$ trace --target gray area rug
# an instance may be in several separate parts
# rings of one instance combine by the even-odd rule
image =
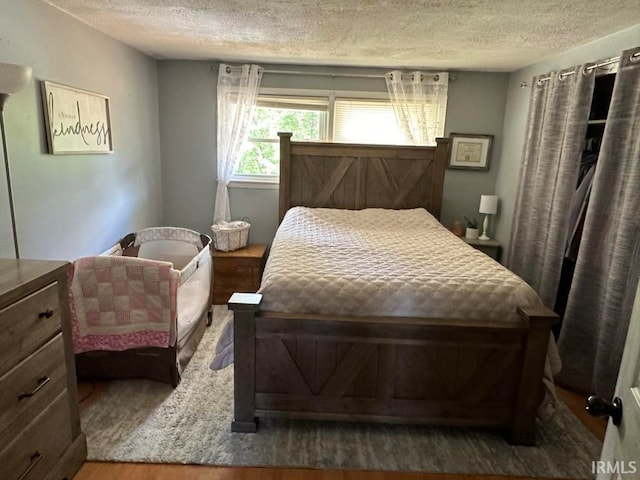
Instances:
[[[174,390],[169,385],[145,380],[114,381],[82,415],[82,427],[87,436],[89,460],[101,461],[199,464],[229,466],[284,466],[313,468],[462,473],[573,478],[591,478],[591,461],[600,457],[601,442],[562,404],[551,421],[540,425],[537,447],[509,446],[500,432],[484,429],[413,426],[391,426],[262,418],[257,434],[231,433],[233,386],[233,366],[214,372],[209,369],[216,339],[229,312],[223,307],[216,307],[213,326],[207,330],[200,346],[184,373],[183,382]]]

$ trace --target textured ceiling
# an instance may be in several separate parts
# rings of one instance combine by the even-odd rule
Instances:
[[[511,71],[542,60],[560,52],[640,23],[640,0],[463,0],[457,1],[435,0],[165,0],[44,0],[52,5],[122,42],[159,59],[180,59],[238,61],[319,65],[387,67],[430,67],[446,69],[493,71]]]

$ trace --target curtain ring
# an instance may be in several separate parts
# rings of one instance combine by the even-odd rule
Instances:
[[[226,73],[229,74],[231,73],[231,67],[227,66],[225,70]]]
[[[437,82],[438,82],[440,78],[438,74],[435,74],[433,78],[434,81]]]
[[[558,80],[562,82],[569,76],[565,74],[567,73],[565,72],[560,72],[558,75]]]
[[[632,53],[629,58],[630,62],[634,62],[632,63],[639,62],[640,60],[640,51],[635,51],[637,52]]]
[[[582,71],[583,75],[588,75],[594,72],[597,68],[597,64],[596,63],[586,64]]]

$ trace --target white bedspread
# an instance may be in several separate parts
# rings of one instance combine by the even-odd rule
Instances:
[[[508,322],[517,320],[516,305],[541,305],[541,301],[533,289],[515,274],[452,234],[424,209],[401,210],[367,209],[360,211],[295,207],[288,211],[275,237],[264,272],[259,293],[263,294],[262,311],[328,314],[429,317]]]

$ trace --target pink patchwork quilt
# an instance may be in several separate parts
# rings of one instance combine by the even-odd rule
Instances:
[[[175,328],[177,301],[177,290],[180,279],[180,271],[174,269],[171,263],[132,257],[112,256],[83,257],[74,261],[69,277],[69,289],[74,349],[76,353],[94,350],[123,350],[140,347],[169,347],[171,331]]]

